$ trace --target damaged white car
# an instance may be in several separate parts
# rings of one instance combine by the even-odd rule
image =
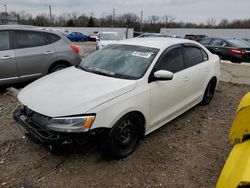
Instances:
[[[41,141],[47,143],[71,141],[82,141],[90,135],[102,135],[103,141],[110,154],[117,158],[126,157],[135,150],[141,138],[165,124],[199,103],[209,104],[213,97],[219,76],[220,65],[218,56],[212,54],[200,44],[189,40],[166,38],[137,38],[123,41],[107,46],[84,59],[79,66],[66,69],[49,75],[34,82],[26,87],[19,93],[18,98],[23,105],[14,111],[14,118],[25,132],[36,137]]]

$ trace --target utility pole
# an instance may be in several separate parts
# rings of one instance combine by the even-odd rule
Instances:
[[[113,26],[114,28],[115,15],[115,9],[113,9],[113,14],[112,18]]]
[[[51,5],[48,5],[49,9],[50,19],[50,25],[52,26],[53,25],[52,22],[52,16],[51,9]]]
[[[7,6],[8,5],[4,4],[5,8],[5,18],[7,24]]]
[[[142,28],[143,20],[143,11],[141,11],[141,21],[140,28],[140,32],[142,32]]]

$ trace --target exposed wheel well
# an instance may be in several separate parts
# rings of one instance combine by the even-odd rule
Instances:
[[[215,75],[214,78],[213,76],[209,82],[213,80],[215,80],[215,84],[217,84],[217,77]]]
[[[68,62],[64,60],[60,60],[55,62],[49,67],[48,72],[49,73],[51,73],[51,70],[56,66],[60,64],[67,65],[65,66],[70,66],[72,65]]]
[[[137,111],[132,111],[128,113],[123,116],[123,117],[128,115],[131,114],[136,114],[139,118],[140,122],[141,120],[139,129],[140,133],[140,137],[143,137],[145,133],[145,125],[146,121],[144,116],[141,112]]]

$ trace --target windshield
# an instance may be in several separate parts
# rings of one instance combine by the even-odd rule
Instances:
[[[81,62],[80,67],[81,68],[86,71],[107,76],[125,79],[138,79],[143,76],[155,57],[159,51],[159,49],[139,46],[128,45],[112,44],[114,45],[109,45],[102,49],[95,52],[89,56]]]
[[[121,36],[117,33],[101,33],[100,35],[100,39],[103,40],[121,40]]]
[[[228,40],[233,46],[243,48],[250,48],[250,46],[249,42],[243,41],[245,40],[235,39],[230,39]]]

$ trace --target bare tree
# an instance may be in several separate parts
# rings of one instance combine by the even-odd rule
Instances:
[[[149,20],[151,23],[152,24],[156,24],[156,23],[159,19],[160,17],[156,15],[151,15],[153,16],[149,16]]]
[[[214,18],[208,18],[206,22],[206,26],[209,28],[212,28],[216,26],[216,22],[218,21]]]

